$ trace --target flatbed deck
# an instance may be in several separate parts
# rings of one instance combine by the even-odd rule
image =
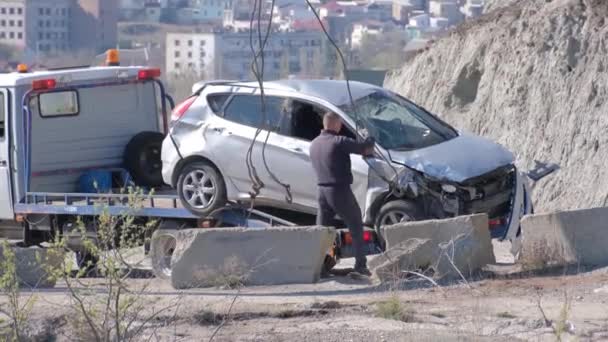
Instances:
[[[22,215],[42,214],[47,215],[66,215],[89,216],[99,215],[105,212],[111,215],[129,215],[139,217],[149,217],[169,219],[200,219],[182,206],[177,195],[172,194],[168,191],[163,191],[158,194],[144,194],[136,197],[132,194],[124,193],[112,193],[100,194],[76,193],[28,192],[23,201],[15,205],[15,213]],[[245,211],[250,214],[241,216],[250,216],[271,225],[293,226],[293,223],[257,210],[230,205],[226,207],[230,212]]]

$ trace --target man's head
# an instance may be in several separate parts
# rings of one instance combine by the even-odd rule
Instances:
[[[340,116],[330,111],[326,112],[323,118],[323,124],[324,130],[333,131],[337,133],[339,133],[342,127],[342,120]]]

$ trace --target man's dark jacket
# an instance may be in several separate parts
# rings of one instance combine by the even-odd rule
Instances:
[[[310,156],[315,173],[316,171],[319,186],[340,186],[345,185],[350,186],[353,182],[353,177],[351,169],[351,165],[350,154],[357,154],[362,155],[366,149],[374,146],[374,139],[368,138],[363,142],[359,142],[351,138],[339,135],[333,131],[323,130],[320,135],[313,140],[310,147]]]

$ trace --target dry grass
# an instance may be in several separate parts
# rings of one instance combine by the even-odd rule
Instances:
[[[376,304],[376,316],[381,318],[400,321],[405,322],[412,322],[414,318],[415,311],[410,307],[404,305],[397,295],[393,295],[387,300]]]
[[[544,310],[541,302],[542,298],[539,293],[537,304],[537,308],[538,308],[547,327],[551,327],[557,341],[561,342],[564,338],[564,334],[572,333],[572,326],[569,320],[570,313],[571,307],[571,300],[569,297],[567,292],[564,292],[564,301],[561,307],[559,315],[557,320],[553,320],[549,319]]]
[[[501,312],[497,314],[497,317],[501,318],[512,319],[516,318],[516,316],[508,312]]]

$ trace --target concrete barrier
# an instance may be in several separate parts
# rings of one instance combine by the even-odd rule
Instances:
[[[383,228],[382,233],[386,241],[386,252],[371,260],[369,265],[379,279],[384,281],[390,278],[399,277],[402,271],[433,268],[435,278],[450,278],[463,276],[467,277],[489,264],[496,263],[489,231],[487,214],[464,216],[443,220],[434,220],[404,223],[394,225]]]
[[[325,256],[335,240],[336,232],[334,228],[318,227],[275,227],[262,229],[230,228],[180,230],[176,235],[176,247],[171,260],[171,281],[174,288],[182,288],[221,286],[227,286],[239,284],[254,285],[286,284],[293,283],[312,283],[318,281]]]
[[[25,248],[12,245],[10,247],[14,254],[14,260],[16,268],[16,274],[18,278],[20,286],[30,288],[49,288],[55,286],[56,280],[49,277],[48,271],[51,269],[55,270],[59,268],[64,260],[65,254],[61,252],[54,251],[50,253],[50,249],[46,248],[33,247]],[[4,247],[0,243],[0,261],[4,262]],[[0,268],[0,276],[4,270]]]
[[[608,208],[594,208],[525,216],[522,220],[522,249],[518,262],[532,268],[561,265],[576,264],[590,266],[599,266],[608,265]]]

